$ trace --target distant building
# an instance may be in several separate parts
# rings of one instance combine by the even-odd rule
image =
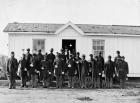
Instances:
[[[97,55],[101,51],[106,60],[108,55],[112,55],[112,57],[116,57],[116,50],[120,50],[121,54],[125,56],[127,61],[128,61],[130,70],[130,75],[128,76],[140,76],[139,62],[140,60],[140,27],[138,26],[118,25],[104,25],[84,24],[74,24],[71,22],[69,22],[65,24],[58,24],[38,23],[10,23],[5,27],[4,32],[9,34],[9,55],[11,51],[15,51],[16,55],[17,58],[21,58],[20,57],[23,52],[22,50],[25,49],[30,48],[32,52],[36,52],[35,51],[40,49],[44,52],[42,53],[49,52],[50,48],[54,48],[55,52],[60,51],[61,48],[69,48],[67,49],[72,50],[74,49],[82,54],[86,54],[87,58],[88,58],[90,53]]]

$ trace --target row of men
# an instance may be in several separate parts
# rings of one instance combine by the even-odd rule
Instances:
[[[63,50],[55,56],[53,53],[53,49],[51,49],[49,54],[45,54],[47,55],[43,56],[40,49],[37,54],[30,55],[30,49],[27,49],[27,54],[23,54],[22,58],[18,63],[14,56],[14,52],[11,52],[11,58],[8,59],[7,65],[7,69],[9,80],[9,88],[11,89],[15,88],[15,80],[17,71],[19,71],[19,73],[21,77],[22,83],[22,87],[26,87],[26,83],[28,79],[31,83],[32,87],[37,87],[37,83],[43,81],[43,87],[49,87],[52,81],[54,76],[56,77],[56,86],[57,88],[61,88],[66,76],[68,77],[68,87],[73,88],[74,88],[76,83],[78,84],[79,82],[79,87],[82,88],[93,87],[97,88],[104,87],[104,85],[109,88],[112,87],[113,79],[115,76],[119,77],[121,88],[124,88],[127,75],[129,71],[128,70],[128,66],[127,62],[124,61],[124,57],[121,57],[119,51],[117,51],[117,57],[115,57],[114,63],[111,59],[111,56],[108,56],[108,61],[104,63],[104,59],[101,54],[100,52],[98,57],[97,55],[94,59],[94,57],[91,53],[89,56],[90,56],[90,60],[88,61],[86,60],[86,56],[82,54],[82,58],[80,58],[80,54],[78,51],[75,56],[72,54],[68,56],[65,55],[65,51]]]

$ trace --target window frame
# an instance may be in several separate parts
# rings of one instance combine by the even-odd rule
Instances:
[[[35,38],[37,39],[32,39],[32,51],[33,53],[38,51],[37,49],[35,52],[34,47],[34,42],[35,40],[40,41],[41,41],[40,43],[41,45],[43,40],[44,44],[44,50],[41,49],[44,54],[46,49],[45,46],[46,48],[46,40],[45,39],[41,39]],[[37,45],[38,45],[38,44],[37,43]]]
[[[102,51],[102,56],[105,57],[105,40],[103,39],[92,39],[92,53],[94,56],[98,56],[100,51],[101,53]],[[102,48],[103,48],[103,49],[102,50]]]

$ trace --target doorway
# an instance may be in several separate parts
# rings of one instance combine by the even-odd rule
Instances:
[[[66,49],[72,53],[74,50],[76,53],[76,40],[74,39],[62,39],[62,47],[65,51]]]

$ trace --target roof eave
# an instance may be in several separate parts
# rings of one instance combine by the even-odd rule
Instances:
[[[122,34],[116,33],[113,34],[109,33],[111,34],[107,33],[102,34],[104,33],[85,33],[86,36],[112,36],[116,37],[114,36],[120,37],[118,36],[123,37],[140,37],[140,34],[128,34],[120,33]]]
[[[5,33],[12,34],[16,33],[17,35],[17,33],[24,34],[46,34],[51,35],[55,35],[55,33],[51,33],[43,32],[27,32],[29,31],[25,32],[19,32],[15,31],[17,32],[10,31],[6,31]]]

